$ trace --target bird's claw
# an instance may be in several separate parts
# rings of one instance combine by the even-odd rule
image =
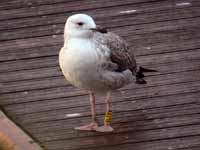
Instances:
[[[78,127],[73,128],[76,130],[87,131],[96,131],[96,128],[98,128],[98,124],[95,122],[94,122],[90,123],[90,124]]]
[[[106,125],[98,127],[95,129],[95,131],[100,132],[113,132],[115,130],[109,125]]]

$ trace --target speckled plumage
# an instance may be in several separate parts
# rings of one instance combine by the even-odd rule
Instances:
[[[110,32],[104,33],[95,32],[91,38],[85,41],[81,41],[77,39],[76,46],[80,44],[77,43],[82,43],[81,50],[75,49],[70,49],[70,47],[67,43],[67,46],[63,47],[60,53],[60,59],[61,69],[64,70],[63,73],[68,81],[74,85],[80,88],[97,92],[104,92],[114,90],[120,88],[134,80],[134,76],[132,75],[132,71],[135,71],[136,67],[135,58],[134,60],[134,55],[129,53],[127,44],[124,40],[115,34]],[[71,56],[79,60],[72,64],[73,59],[67,57]],[[80,59],[79,57],[81,53],[86,53]],[[61,58],[65,55],[65,58]],[[62,64],[64,60],[65,64]],[[70,40],[67,42],[71,42]]]
[[[99,46],[103,45],[101,49],[102,49],[103,52],[103,48],[105,45],[108,49],[109,47],[110,56],[109,60],[118,65],[116,71],[123,71],[127,69],[129,69],[131,70],[133,74],[135,74],[137,69],[136,61],[135,61],[133,49],[131,49],[126,41],[122,38],[116,34],[111,32],[104,33],[96,32],[93,38],[96,43],[96,45],[100,45]]]

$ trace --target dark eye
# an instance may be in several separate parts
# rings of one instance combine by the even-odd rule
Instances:
[[[85,23],[81,22],[76,23],[80,26],[81,26]]]

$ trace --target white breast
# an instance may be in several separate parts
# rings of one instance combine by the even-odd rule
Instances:
[[[95,49],[93,43],[88,40],[77,39],[73,39],[69,41],[68,42],[67,47],[63,47],[60,52],[59,57],[59,63],[62,71],[67,80],[74,85],[78,87],[85,88],[86,88],[91,85],[87,85],[92,83],[91,82],[92,80],[97,81],[98,75],[98,67],[97,67],[101,61],[100,54]]]

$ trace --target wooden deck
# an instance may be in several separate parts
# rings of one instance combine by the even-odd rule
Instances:
[[[42,145],[49,150],[77,150],[81,149],[94,150],[185,150],[200,150],[200,0],[97,0],[24,0],[1,0],[0,7],[0,104],[12,119],[37,140]],[[160,71],[155,74],[149,74],[146,78],[149,84],[145,85],[138,85],[132,84],[125,87],[118,92],[114,93],[113,102],[113,125],[116,130],[114,133],[105,134],[92,132],[78,132],[71,129],[75,126],[78,126],[88,122],[90,118],[89,103],[87,93],[78,89],[73,87],[65,81],[58,67],[58,53],[63,44],[63,29],[66,18],[72,14],[81,12],[86,13],[93,16],[98,24],[106,27],[124,37],[135,49],[136,59],[140,65],[153,68]],[[99,97],[97,101],[98,118],[103,119],[105,106],[104,105],[103,97]],[[70,118],[66,114],[79,113],[82,116]]]

